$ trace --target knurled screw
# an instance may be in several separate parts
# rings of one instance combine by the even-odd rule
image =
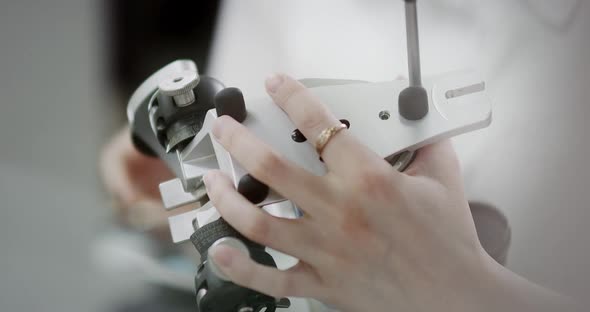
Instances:
[[[180,107],[187,106],[195,102],[195,95],[193,90],[198,84],[200,80],[198,72],[189,70],[185,70],[159,82],[159,89],[162,94],[168,96],[172,96],[176,105]]]

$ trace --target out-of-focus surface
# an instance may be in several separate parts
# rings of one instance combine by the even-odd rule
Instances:
[[[578,297],[587,294],[590,277],[590,208],[590,166],[586,163],[590,156],[588,89],[590,85],[590,4],[586,1],[533,1],[448,1],[421,1],[420,14],[423,66],[425,74],[469,66],[478,67],[489,78],[488,85],[495,99],[493,127],[455,140],[463,163],[469,198],[489,201],[506,212],[513,229],[513,241],[508,260],[509,267],[535,282]],[[108,103],[121,100],[104,88],[105,53],[104,13],[99,3],[89,0],[22,1],[0,3],[0,309],[4,311],[105,311],[116,298],[137,296],[143,289],[123,274],[114,278],[103,275],[93,263],[89,246],[109,221],[109,202],[102,193],[96,171],[99,148],[124,117]],[[320,77],[377,80],[393,79],[406,71],[402,1],[301,1],[293,2],[226,0],[213,54],[211,73],[229,85],[242,87],[248,96],[263,93],[263,80],[271,71],[284,70],[298,77]],[[563,7],[570,7],[573,12],[560,13]]]
[[[112,106],[105,106],[110,96],[101,92],[102,34],[98,32],[99,8],[94,2],[74,0],[40,1],[3,1],[0,6],[0,127],[0,311],[102,311],[110,296],[120,289],[98,273],[90,257],[89,246],[106,222],[109,214],[108,201],[101,194],[97,174],[97,162],[100,146],[108,133],[112,133],[113,120],[105,117],[115,115],[102,112]]]

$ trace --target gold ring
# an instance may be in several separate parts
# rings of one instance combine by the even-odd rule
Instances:
[[[340,125],[327,128],[322,131],[318,136],[316,141],[315,146],[317,152],[320,156],[323,151],[325,147],[331,139],[333,137],[340,131],[347,128],[348,127],[344,124],[340,124]]]

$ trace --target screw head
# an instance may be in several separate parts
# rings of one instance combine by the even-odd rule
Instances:
[[[193,90],[198,84],[200,80],[200,77],[197,71],[186,70],[170,76],[168,78],[161,81],[158,86],[160,92],[164,95],[173,97],[176,105],[182,107],[192,104],[195,100],[195,96]]]

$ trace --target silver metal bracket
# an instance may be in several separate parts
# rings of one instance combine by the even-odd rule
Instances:
[[[487,96],[483,79],[473,72],[465,71],[451,73],[423,80],[424,87],[428,90],[430,113],[419,121],[409,121],[399,117],[396,95],[408,85],[408,81],[401,80],[388,82],[373,83],[326,80],[333,82],[323,86],[320,80],[307,80],[316,87],[309,89],[340,119],[346,119],[351,125],[349,131],[377,154],[397,165],[398,170],[405,168],[411,159],[412,152],[428,144],[488,126],[491,121],[491,104]],[[166,209],[170,210],[192,203],[206,200],[206,191],[200,182],[203,175],[211,169],[219,169],[225,172],[237,186],[241,178],[247,173],[241,166],[210,134],[212,122],[218,117],[214,109],[207,112],[202,129],[184,149],[178,153],[182,175],[175,179],[162,183],[160,189]],[[296,128],[281,109],[274,105],[270,98],[246,99],[248,116],[242,124],[286,158],[316,175],[324,175],[326,170],[310,142],[299,143],[292,140],[291,135]],[[170,225],[176,241],[184,241],[193,232],[192,221],[200,211],[170,218]],[[259,206],[263,206],[284,201],[283,197],[272,191]],[[195,184],[193,190],[187,192],[184,185]]]

